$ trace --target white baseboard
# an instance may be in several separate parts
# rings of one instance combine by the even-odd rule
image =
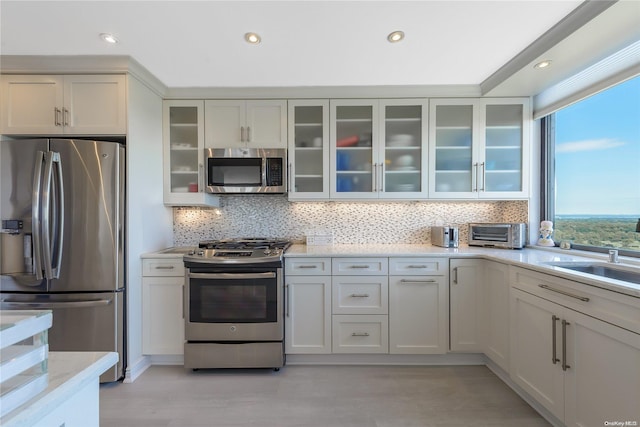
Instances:
[[[124,383],[132,383],[147,369],[152,365],[150,356],[141,356],[135,363],[130,366],[126,368],[125,373]]]
[[[445,354],[419,355],[364,354],[286,354],[286,365],[485,365],[485,359],[482,354],[470,353],[449,353]]]

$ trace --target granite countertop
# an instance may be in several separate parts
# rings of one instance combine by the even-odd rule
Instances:
[[[311,246],[297,244],[291,246],[285,254],[285,258],[294,257],[370,257],[374,256],[387,257],[425,257],[453,257],[466,258],[470,257],[481,258],[502,262],[530,269],[593,286],[617,292],[634,297],[640,298],[640,285],[568,270],[546,264],[552,262],[606,262],[608,256],[601,254],[594,254],[573,250],[564,250],[553,248],[545,248],[529,247],[519,250],[515,250],[473,247],[462,245],[458,248],[445,248],[424,244],[356,244],[350,245],[342,244]],[[620,257],[621,261],[620,266],[624,268],[633,268],[640,272],[640,266],[637,261]]]
[[[4,427],[30,426],[50,413],[64,402],[79,389],[91,381],[97,381],[100,375],[115,364],[118,360],[118,353],[114,352],[49,352],[48,361],[48,385],[46,389],[0,419],[0,424]]]

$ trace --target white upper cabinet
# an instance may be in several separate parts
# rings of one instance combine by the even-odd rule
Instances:
[[[290,200],[315,199],[329,199],[329,102],[325,100],[291,100],[288,104],[288,133],[289,191],[288,196]]]
[[[426,165],[426,132],[427,102],[418,100],[331,100],[330,129],[331,154],[330,159],[332,183],[329,197],[337,199],[406,199],[427,198]]]
[[[258,148],[287,148],[287,102],[283,100],[206,100],[205,105],[205,147],[210,148],[239,148],[243,147]]]
[[[0,124],[2,134],[55,135],[123,135],[127,133],[126,88],[126,75],[3,75],[1,79],[2,109]]]
[[[163,111],[164,169],[164,201],[165,205],[188,206],[219,206],[219,197],[205,192],[204,179],[204,127],[203,123],[204,113],[204,102],[196,100],[191,101],[173,100],[163,102]]]
[[[477,198],[498,199],[523,198],[528,196],[529,178],[530,109],[528,98],[511,99],[439,99],[430,101],[429,132],[429,194],[431,198],[459,198],[464,199]]]
[[[427,197],[427,137],[428,105],[426,101],[414,100],[380,100],[380,135],[381,147],[378,154],[379,181],[380,198],[397,199],[414,199]]]

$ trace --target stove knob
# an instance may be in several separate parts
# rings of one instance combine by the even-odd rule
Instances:
[[[263,253],[266,255],[270,255],[272,251],[270,250],[272,249],[265,249]]]
[[[198,251],[197,255],[200,256],[204,256],[204,251]]]

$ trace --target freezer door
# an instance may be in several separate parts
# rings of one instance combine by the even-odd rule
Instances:
[[[49,292],[86,292],[119,290],[124,287],[123,249],[124,225],[124,148],[118,143],[81,140],[60,140],[52,139],[50,145],[50,151],[59,153],[62,166],[62,178],[64,193],[64,220],[62,244],[62,255],[58,278],[50,280]]]
[[[0,294],[0,309],[6,310],[17,309],[52,309],[53,324],[48,333],[50,351],[106,351],[119,353],[119,362],[99,377],[101,382],[112,382],[121,379],[124,374],[124,314],[123,303],[124,291],[116,292],[80,294],[16,294],[6,293]]]
[[[34,247],[33,236],[34,229],[33,218],[33,200],[40,200],[40,195],[34,192],[34,172],[42,173],[43,159],[44,153],[48,152],[48,139],[38,139],[36,140],[6,140],[0,141],[0,218],[3,222],[3,229],[0,235],[0,290],[8,291],[43,292],[47,290],[47,281],[42,278],[37,278],[34,273],[38,269],[35,265],[36,259],[33,252]]]

